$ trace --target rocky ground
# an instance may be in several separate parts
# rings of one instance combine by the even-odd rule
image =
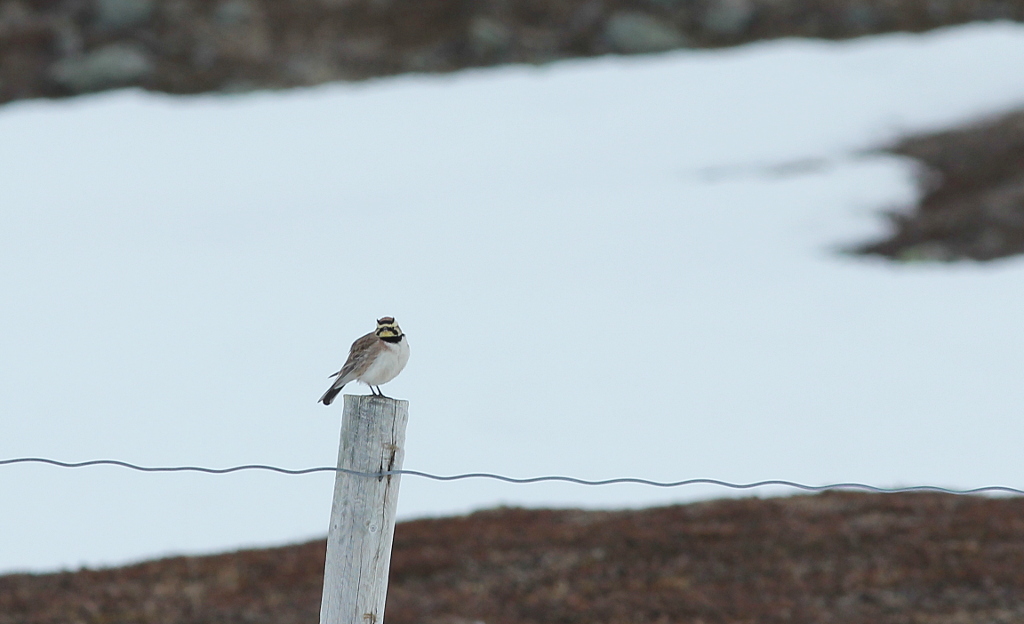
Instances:
[[[608,54],[648,53],[683,47],[729,46],[756,40],[784,37],[846,38],[891,31],[918,31],[977,20],[1007,19],[1024,21],[1024,0],[326,0],[0,0],[0,103],[24,98],[68,96],[130,85],[174,94],[289,87],[413,72],[443,72],[508,63],[545,63],[560,59]]]
[[[1000,499],[929,494],[888,495],[834,493],[778,499],[726,500],[636,511],[592,512],[573,510],[497,509],[462,517],[405,522],[397,527],[386,618],[389,624],[701,623],[988,624],[1024,622],[1024,498]],[[0,624],[164,624],[304,623],[317,622],[325,547],[323,540],[294,546],[202,557],[173,558],[114,569],[0,577]]]
[[[884,240],[864,245],[856,251],[906,261],[991,260],[1024,253],[1024,111],[1017,111],[999,118],[940,133],[906,138],[886,151],[914,159],[922,165],[919,183],[921,195],[915,207],[901,207],[889,213],[893,234]]]

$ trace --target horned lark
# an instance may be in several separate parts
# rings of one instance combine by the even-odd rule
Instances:
[[[329,377],[337,377],[334,383],[318,401],[329,406],[345,385],[353,381],[357,381],[367,384],[374,395],[384,396],[378,386],[395,378],[404,369],[409,357],[409,346],[401,329],[392,317],[385,317],[378,320],[376,330],[358,339],[352,344],[347,360],[342,368]]]

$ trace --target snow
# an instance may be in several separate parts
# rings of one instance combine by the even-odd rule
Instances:
[[[335,463],[341,407],[316,405],[353,341],[384,315],[395,315],[410,339],[413,358],[385,393],[412,401],[405,468],[447,474],[485,470],[515,476],[789,479],[812,483],[854,479],[879,485],[1024,486],[1020,468],[1024,357],[1022,263],[902,265],[845,256],[836,250],[882,232],[878,211],[913,200],[913,166],[895,158],[854,156],[903,134],[969,120],[1024,103],[1024,26],[992,22],[927,34],[876,37],[841,43],[781,41],[738,48],[401,78],[283,93],[189,99],[125,92],[66,101],[17,103],[0,110],[0,328],[0,457],[115,458],[147,465],[267,463],[296,468]],[[145,474],[109,467],[72,470],[20,464],[0,469],[0,572],[109,565],[172,553],[198,553],[308,539],[326,532],[332,476],[229,475]],[[665,490],[636,486],[510,485],[478,480],[445,484],[408,476],[402,483],[400,517],[452,514],[496,505],[634,507],[740,494],[712,486]],[[821,158],[832,166],[784,178],[758,174],[758,166]],[[701,173],[717,167],[741,172],[713,179]]]

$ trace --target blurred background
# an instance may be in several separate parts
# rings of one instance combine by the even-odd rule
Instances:
[[[444,474],[487,471],[518,477],[559,474],[588,478],[862,481],[877,485],[1024,486],[1020,465],[1024,290],[1024,114],[1024,1],[583,0],[405,1],[0,0],[0,459],[36,455],[68,461],[111,458],[148,465],[268,463],[293,469],[335,464],[341,408],[315,404],[352,344],[383,315],[395,315],[411,342],[411,363],[384,393],[411,402],[405,468]],[[72,470],[18,464],[0,468],[0,573],[114,565],[158,556],[290,543],[326,533],[332,476],[148,474],[107,467]],[[488,481],[440,483],[409,477],[402,482],[400,519],[434,517],[499,506],[629,508],[737,495],[711,486],[662,491],[638,486],[509,485]]]

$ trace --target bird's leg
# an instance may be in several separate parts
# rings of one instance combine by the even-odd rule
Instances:
[[[387,398],[380,389],[378,385],[377,387],[377,391],[379,394],[377,395],[383,398]]]
[[[371,395],[373,396],[377,396],[377,394],[374,390],[374,386],[368,384],[369,387],[371,391]]]

